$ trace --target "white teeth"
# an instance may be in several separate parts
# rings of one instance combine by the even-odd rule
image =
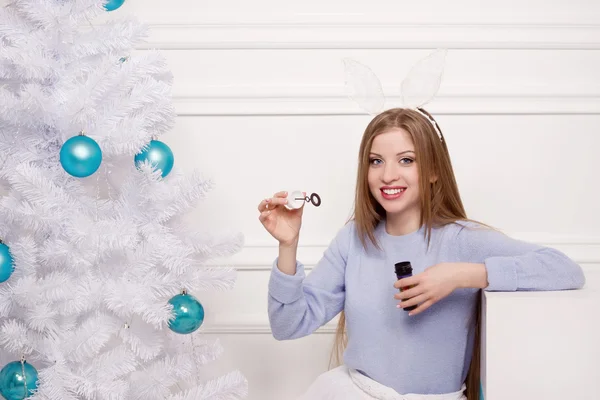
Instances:
[[[400,193],[404,191],[404,189],[385,189],[382,191],[386,194],[391,195]]]

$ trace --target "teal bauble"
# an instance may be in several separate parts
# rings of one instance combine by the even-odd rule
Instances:
[[[66,172],[75,177],[86,177],[92,175],[100,166],[102,159],[102,152],[98,144],[91,138],[84,135],[79,135],[71,138],[64,143],[60,151],[60,163]]]
[[[156,140],[151,140],[149,144],[144,148],[142,152],[138,154],[133,158],[136,166],[142,162],[148,162],[152,166],[154,170],[161,170],[163,178],[167,176],[172,170],[174,163],[174,156],[170,148],[163,142]]]
[[[0,283],[4,282],[8,280],[12,274],[14,270],[14,262],[12,257],[10,253],[9,247],[5,244],[0,241]]]
[[[108,0],[104,5],[105,10],[109,11],[113,11],[117,9],[122,6],[125,0]]]
[[[0,394],[7,400],[22,400],[32,395],[34,390],[37,389],[38,373],[36,369],[30,364],[25,361],[23,363],[20,361],[14,361],[4,366],[0,372]]]
[[[184,293],[175,296],[168,301],[173,307],[173,313],[174,317],[169,321],[169,328],[174,332],[181,334],[188,334],[197,330],[202,324],[204,320],[204,309],[200,302],[193,296]]]

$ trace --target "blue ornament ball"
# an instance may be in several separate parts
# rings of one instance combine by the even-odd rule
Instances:
[[[13,259],[10,253],[9,248],[6,244],[0,242],[0,283],[4,282],[8,280],[12,274],[14,270],[14,266]]]
[[[136,166],[141,162],[149,162],[152,166],[154,170],[161,170],[163,178],[167,176],[172,170],[174,163],[174,156],[170,148],[163,142],[156,140],[151,140],[149,144],[144,148],[142,152],[137,154],[134,159]]]
[[[197,330],[202,324],[204,320],[204,309],[200,302],[193,296],[184,293],[175,296],[168,301],[173,307],[174,318],[169,321],[169,328],[173,331],[180,334],[188,334]]]
[[[104,4],[104,8],[108,11],[113,11],[117,9],[122,6],[125,0],[109,0]]]
[[[0,394],[7,400],[22,400],[32,395],[34,390],[37,389],[38,373],[36,369],[30,364],[24,361],[22,365],[21,361],[12,361],[0,370]],[[25,373],[23,376],[23,369]]]
[[[84,135],[79,135],[71,138],[64,143],[60,152],[60,161],[62,166],[66,172],[75,177],[86,177],[92,175],[100,166],[102,159],[102,152],[98,144],[91,138]]]

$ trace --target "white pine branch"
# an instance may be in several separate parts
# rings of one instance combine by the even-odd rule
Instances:
[[[15,168],[14,173],[7,178],[13,189],[19,191],[22,196],[29,201],[35,203],[38,208],[38,213],[43,215],[43,217],[50,220],[63,219],[68,210],[85,210],[89,212],[92,208],[92,205],[85,201],[85,193],[79,190],[75,191],[73,187],[68,193],[64,187],[59,187],[47,178],[41,170],[29,164],[21,164]]]
[[[243,248],[245,240],[244,235],[239,232],[224,232],[218,235],[213,233],[199,231],[196,227],[191,225],[182,214],[172,219],[167,225],[188,245],[193,246],[196,260],[201,263],[209,260],[228,257],[237,253]]]
[[[11,313],[14,307],[12,296],[12,291],[9,285],[0,286],[0,318],[5,318],[12,314]]]
[[[157,331],[155,326],[149,324],[138,317],[130,317],[127,322],[128,326],[127,328],[122,328],[119,332],[119,336],[132,352],[143,361],[148,361],[154,359],[163,351],[164,343],[164,337],[163,332]]]
[[[205,198],[207,193],[213,189],[214,185],[213,181],[204,177],[195,170],[190,176],[185,178],[179,174],[175,175],[169,183],[173,188],[170,192],[168,197],[161,199],[164,207],[155,218],[160,222],[166,222],[176,215],[182,214],[190,210],[193,206],[197,205],[198,201]]]
[[[15,196],[11,194],[0,199],[0,217],[6,224],[13,225],[19,224],[21,228],[36,232],[44,230],[49,230],[51,225],[48,220],[37,214],[37,210],[33,205],[28,202],[20,200]]]
[[[215,238],[202,233],[200,237],[196,237],[196,242],[195,249],[197,253],[197,260],[201,262],[218,258],[225,258],[237,253],[243,248],[244,242],[244,236],[240,233],[235,233],[228,236],[223,236]]]
[[[77,373],[76,391],[82,398],[91,399],[97,398],[110,400],[125,399],[129,389],[129,385],[124,378],[139,366],[134,354],[123,345],[119,346],[101,354],[93,359],[90,364],[82,364]]]
[[[61,89],[70,100],[65,107],[72,116],[70,123],[85,127],[90,136],[94,136],[107,156],[123,154],[134,155],[154,135],[159,135],[173,128],[175,112],[171,99],[171,83],[168,79],[158,80],[153,76],[169,76],[164,58],[156,53],[149,53],[121,63],[116,56],[99,65],[80,66],[83,83],[78,80],[69,80]],[[83,104],[80,99],[84,99]]]
[[[78,27],[77,22],[93,18],[105,11],[102,7],[100,2],[96,0],[79,0],[63,2],[57,2],[49,0],[42,1],[38,0],[12,0],[13,6],[20,16],[30,23],[34,27],[50,32],[57,33],[61,32],[65,35],[74,33]]]
[[[101,306],[102,294],[102,283],[98,281],[97,277],[90,274],[80,274],[76,281],[70,284],[71,295],[53,303],[54,308],[62,315],[69,317],[79,315],[92,310],[97,309]]]
[[[23,317],[29,327],[37,332],[44,333],[47,337],[55,339],[58,338],[64,327],[61,325],[60,316],[57,310],[53,309],[49,304],[39,304],[39,303],[34,306],[29,308],[23,313]]]
[[[24,92],[18,97],[5,87],[0,86],[0,108],[2,112],[0,115],[0,121],[4,125],[12,124],[17,121],[19,125],[28,128],[37,128],[42,124],[47,114],[40,114],[40,102],[41,100],[33,93],[26,93],[27,88],[24,86]],[[21,148],[21,151],[27,152],[27,149]],[[8,132],[9,127],[4,128]],[[6,145],[11,144],[7,140]],[[7,155],[12,153],[2,153]],[[18,161],[28,161],[26,159]]]
[[[0,329],[0,345],[3,350],[19,355],[26,355],[35,354],[36,358],[41,358],[46,348],[45,344],[45,340],[43,336],[29,329],[23,322],[13,319],[5,319]]]
[[[135,372],[131,376],[132,385],[137,388],[136,392],[131,394],[131,400],[162,400],[168,397],[171,392],[170,388],[181,380],[191,375],[194,370],[194,366],[190,361],[188,357],[175,357],[167,356],[147,365],[143,368]]]
[[[0,70],[0,78],[9,79],[18,78],[24,81],[35,79],[42,79],[47,77],[53,75],[53,67],[57,67],[57,63],[53,60],[48,58],[44,49],[44,45],[47,40],[47,34],[19,16],[19,10],[14,6],[19,3],[14,1],[12,6],[8,5],[2,8],[0,15],[0,43],[4,44],[0,49],[0,65],[4,66]],[[27,51],[22,50],[27,47]]]
[[[9,229],[14,227],[7,226],[4,228],[10,228],[5,231],[0,228],[0,237],[3,238],[4,243],[9,246],[15,269],[12,276],[19,277],[29,275],[35,273],[37,266],[37,249],[36,244],[32,236],[26,234],[16,235],[13,234],[14,230]]]
[[[139,364],[134,354],[129,350],[125,344],[121,344],[101,354],[93,359],[90,365],[82,364],[82,371],[85,371],[85,374],[89,374],[93,372],[100,380],[115,380],[126,376],[138,368]]]
[[[134,222],[127,218],[118,216],[100,216],[101,219],[94,221],[95,215],[85,215],[81,214],[73,217],[70,224],[66,226],[65,234],[71,243],[86,252],[92,252],[102,258],[113,252],[125,250],[134,247],[137,243],[137,228]]]
[[[209,340],[200,338],[197,336],[175,334],[177,333],[171,333],[165,350],[174,353],[178,353],[180,357],[186,356],[191,358],[193,364],[200,366],[208,364],[218,359],[223,354],[224,350],[219,339]]]
[[[115,282],[111,285],[105,288],[105,300],[108,309],[121,316],[132,315],[138,315],[155,329],[164,325],[169,319],[171,315],[171,307],[165,302],[158,302],[155,298],[141,283],[123,279]]]
[[[167,221],[179,210],[187,210],[199,200],[205,197],[208,191],[212,189],[213,185],[212,181],[204,178],[199,174],[195,173],[188,178],[183,176],[175,170],[165,179],[161,178],[159,171],[154,171],[149,162],[139,163],[140,173],[125,182],[121,193],[124,207],[130,207],[130,200],[136,200],[140,214],[141,220],[161,223]]]
[[[76,329],[68,333],[61,338],[61,347],[66,358],[73,362],[82,363],[98,355],[100,350],[106,345],[122,326],[115,318],[107,315],[97,314],[90,317],[79,322]]]
[[[200,267],[196,270],[190,271],[186,280],[180,283],[187,288],[190,293],[195,293],[207,291],[219,291],[230,290],[234,287],[237,277],[237,270],[233,268],[218,267],[212,268],[204,267]]]
[[[248,383],[244,376],[238,371],[234,371],[226,375],[210,381],[204,384],[198,385],[190,389],[174,395],[169,396],[167,400],[237,400],[246,397],[248,393]]]
[[[74,387],[77,382],[77,375],[71,372],[70,367],[63,361],[59,360],[52,364],[38,371],[38,383],[37,391],[28,399],[35,400],[80,400],[76,395],[76,387]]]
[[[75,38],[69,49],[70,52],[80,57],[104,56],[106,54],[117,54],[129,51],[136,43],[141,41],[148,37],[147,31],[147,27],[135,19],[129,18],[125,18],[121,20],[117,20],[98,26],[93,25],[84,32],[82,32]]]
[[[97,298],[91,295],[94,289],[93,285],[99,286],[92,277],[82,277],[72,286],[73,277],[63,272],[58,271],[54,271],[44,277],[38,278],[32,275],[15,280],[15,283],[11,286],[13,299],[16,304],[23,308],[34,309],[46,305],[51,305],[53,312],[47,316],[62,316],[66,317],[75,316],[87,311],[98,305]]]

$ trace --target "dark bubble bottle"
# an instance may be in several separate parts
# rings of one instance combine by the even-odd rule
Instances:
[[[413,275],[413,271],[411,263],[408,261],[402,261],[404,262],[399,262],[395,264],[395,270],[396,276],[398,280],[409,277]],[[406,311],[410,311],[415,309],[418,305],[414,305],[403,309]],[[417,285],[412,285],[407,287],[402,287],[398,290],[401,292],[404,290],[407,290]]]

